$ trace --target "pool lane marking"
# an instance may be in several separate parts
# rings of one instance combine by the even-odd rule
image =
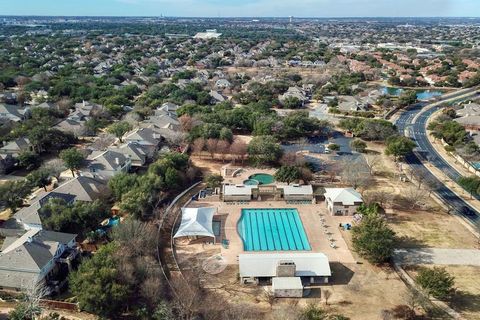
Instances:
[[[285,229],[285,233],[287,237],[289,245],[288,248],[288,250],[296,250],[297,246],[296,245],[294,236],[291,228],[291,224],[289,220],[288,215],[286,211],[282,211],[281,213],[282,217],[282,221],[284,225]]]
[[[281,243],[281,249],[284,250],[288,250],[289,246],[288,238],[286,234],[285,227],[283,223],[283,221],[280,210],[279,212],[278,210],[276,213],[275,211],[275,217],[277,224],[277,225],[279,228],[279,235]]]
[[[274,211],[270,211],[268,212],[268,216],[271,226],[272,226],[271,231],[272,229],[272,238],[273,236],[275,250],[281,250],[281,243],[279,235],[279,229],[275,219],[275,213]]]
[[[306,233],[302,222],[298,210],[296,210],[293,215],[301,241],[303,246],[303,250],[311,250],[310,244],[309,244],[307,235]]]
[[[301,243],[297,227],[293,228],[294,224],[295,226],[295,221],[293,218],[292,214],[288,214],[287,218],[289,222],[290,230],[292,234],[294,241],[296,250],[301,250]]]

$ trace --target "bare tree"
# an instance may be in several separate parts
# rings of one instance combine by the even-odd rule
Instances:
[[[50,172],[51,176],[55,177],[58,181],[61,173],[67,169],[64,164],[64,162],[60,159],[53,159],[44,164],[42,167]]]
[[[218,140],[216,139],[211,138],[206,141],[206,145],[207,151],[208,151],[210,155],[212,160],[214,159],[215,153],[217,150]]]
[[[199,139],[194,140],[192,147],[193,151],[193,153],[198,155],[200,157],[203,150],[204,150],[206,143],[205,139],[201,138],[197,138]]]
[[[247,144],[243,141],[239,139],[235,139],[237,140],[234,140],[230,147],[230,153],[233,155],[234,159],[241,159],[242,163],[243,164],[245,157],[247,154],[248,148]]]
[[[343,182],[350,185],[354,188],[361,188],[366,186],[370,183],[371,179],[370,170],[364,161],[359,157],[345,160],[342,163],[342,167],[341,177]]]
[[[374,191],[372,191],[365,194],[364,193],[365,202],[368,204],[374,203],[378,203],[381,207],[385,207],[390,203],[392,196],[391,194],[386,191],[382,189]]]
[[[325,305],[328,305],[328,301],[331,296],[332,296],[332,292],[330,290],[324,289],[326,290],[322,290],[323,296],[325,301]]]
[[[263,293],[263,297],[266,303],[267,301],[268,305],[269,303],[270,309],[272,309],[274,304],[276,300],[276,298],[273,293],[273,292],[269,290],[265,290]]]
[[[170,132],[165,138],[169,145],[175,146],[179,146],[185,141],[186,135],[185,133],[179,132]]]
[[[425,203],[425,201],[427,197],[427,193],[423,188],[419,188],[412,186],[405,190],[404,195],[405,200],[409,203],[410,207],[410,209],[413,209],[420,206],[421,204]]]
[[[193,128],[195,125],[196,120],[192,117],[189,115],[182,115],[179,119],[180,124],[183,132],[190,132]]]
[[[374,175],[375,173],[376,168],[381,164],[381,158],[379,155],[375,154],[364,154],[363,156],[365,160],[366,164],[369,169],[370,175]]]
[[[113,135],[106,133],[101,133],[95,140],[91,145],[91,147],[97,150],[105,150],[115,142],[115,138]]]
[[[226,155],[229,153],[230,148],[230,144],[228,141],[224,140],[219,140],[216,147],[216,152],[220,154],[223,163],[225,160]]]
[[[305,160],[303,156],[304,155],[298,155],[297,153],[293,152],[290,152],[283,154],[280,160],[280,162],[282,165],[293,166],[301,166],[305,164]]]
[[[430,177],[426,179],[424,183],[425,187],[428,191],[428,196],[431,196],[432,193],[437,191],[439,188],[443,186],[443,184],[439,180],[434,177]]]

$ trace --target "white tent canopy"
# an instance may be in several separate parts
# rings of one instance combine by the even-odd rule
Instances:
[[[215,208],[182,208],[182,217],[181,224],[178,230],[174,236],[174,238],[182,237],[199,236],[215,237],[212,226],[212,222],[213,216],[215,212]]]

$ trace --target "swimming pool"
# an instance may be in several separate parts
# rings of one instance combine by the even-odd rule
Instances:
[[[258,174],[254,174],[248,177],[249,180],[255,180],[259,182],[259,184],[269,184],[273,183],[275,179],[274,178],[272,175],[263,173],[256,173]]]
[[[245,251],[290,251],[311,250],[310,245],[297,209],[290,209],[256,208],[254,209],[242,209],[241,217],[238,223],[238,231],[243,241]]]
[[[251,186],[256,186],[260,184],[259,181],[252,179],[246,179],[248,180],[244,180],[243,183],[244,185]]]

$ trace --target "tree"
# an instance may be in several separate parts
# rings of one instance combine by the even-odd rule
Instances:
[[[392,257],[395,240],[395,233],[389,228],[384,219],[377,214],[370,215],[364,215],[362,221],[357,225],[352,228],[352,241],[355,251],[370,262],[376,264],[385,262]]]
[[[104,317],[113,318],[124,310],[128,298],[131,292],[131,288],[121,282],[123,275],[119,271],[117,267],[117,263],[114,257],[114,252],[119,249],[115,243],[111,243],[101,247],[93,257],[82,262],[77,271],[72,272],[69,277],[70,288],[80,305],[81,309],[85,310]]]
[[[413,104],[417,101],[417,95],[416,91],[412,90],[408,90],[401,94],[398,100],[398,102],[399,106],[404,107]]]
[[[328,145],[328,149],[335,152],[340,150],[340,146],[338,144],[332,143]]]
[[[223,182],[223,178],[221,175],[215,174],[211,174],[204,178],[204,182],[208,185],[206,186],[213,189],[215,189],[213,188],[220,187],[222,182]]]
[[[120,142],[122,142],[122,138],[125,133],[132,129],[132,128],[131,124],[125,121],[120,121],[115,123],[114,123],[107,127],[107,132],[110,133],[114,135],[118,138]]]
[[[219,140],[211,138],[206,141],[206,145],[207,151],[208,151],[210,155],[212,160],[214,159],[215,152],[217,151],[217,147],[218,141]]]
[[[248,152],[248,148],[247,144],[243,141],[239,139],[235,139],[237,140],[234,140],[230,147],[230,152],[233,156],[234,163],[237,158],[241,159],[243,165],[243,162]]]
[[[385,154],[394,156],[396,161],[399,157],[403,157],[411,153],[416,146],[416,144],[409,138],[402,136],[392,136],[386,140],[386,145]]]
[[[28,171],[30,171],[38,167],[40,163],[40,161],[39,156],[35,153],[31,151],[22,151],[18,156],[18,162],[20,166],[24,168]]]
[[[66,149],[61,151],[59,156],[64,162],[66,167],[71,170],[73,177],[75,177],[75,173],[74,170],[78,170],[81,166],[84,160],[84,155],[79,151],[75,148],[69,148],[71,149]]]
[[[8,181],[5,183],[0,185],[0,204],[8,208],[13,212],[19,207],[23,204],[24,199],[32,192],[32,187],[30,183],[26,180],[21,180],[17,181]]]
[[[92,202],[87,202],[79,201],[72,203],[67,203],[65,200],[57,198],[51,198],[39,211],[41,215],[43,226],[47,229],[60,232],[85,234],[98,228],[100,222],[109,216],[106,205],[99,200]]]
[[[315,304],[311,303],[307,305],[307,307],[302,311],[300,319],[305,320],[327,320],[327,312],[322,309]]]
[[[417,276],[415,280],[427,293],[435,298],[442,300],[448,298],[454,289],[454,285],[455,281],[454,277],[447,272],[445,268],[437,267],[430,268],[422,268]]]
[[[405,198],[410,205],[410,209],[413,209],[425,203],[427,195],[427,192],[422,188],[411,186],[406,190],[403,194]]]
[[[360,157],[350,157],[343,160],[341,164],[342,168],[341,173],[341,178],[344,183],[349,185],[353,187],[354,189],[367,186],[371,181],[370,169],[363,159]]]
[[[301,173],[300,169],[294,166],[282,166],[275,174],[275,178],[276,180],[281,182],[285,182],[289,184],[301,178]]]
[[[358,152],[363,153],[366,151],[367,145],[365,142],[359,139],[354,139],[350,144],[350,145],[352,148],[354,150]]]
[[[248,146],[248,150],[249,156],[253,163],[256,165],[271,163],[275,163],[280,157],[282,153],[282,150],[280,146],[272,136],[258,136],[253,138],[250,142]]]
[[[329,290],[326,289],[322,290],[324,299],[325,300],[325,304],[328,305],[328,301],[332,294],[333,293]]]
[[[226,156],[228,153],[230,149],[230,143],[226,140],[219,140],[216,147],[216,151],[221,157],[223,163],[225,160]]]
[[[458,183],[467,191],[470,193],[472,199],[474,195],[478,195],[480,191],[480,178],[474,175],[475,176],[465,177],[463,176],[458,179]]]
[[[369,169],[370,173],[370,175],[374,175],[375,173],[375,169],[381,162],[381,158],[379,155],[375,154],[364,154],[364,159],[366,164]]]
[[[44,188],[44,189],[47,193],[47,186],[51,184],[51,174],[49,170],[47,169],[42,168],[32,172],[26,177],[27,181],[29,181],[31,185],[36,186],[40,188]]]
[[[205,139],[203,138],[198,138],[194,140],[192,148],[194,150],[192,150],[194,154],[201,155],[201,154],[205,147],[206,143]]]
[[[114,176],[108,181],[108,185],[114,197],[117,201],[121,199],[123,195],[132,189],[138,186],[138,176],[135,174],[123,173],[119,173]]]
[[[220,130],[219,135],[219,139],[222,140],[228,141],[230,144],[233,140],[233,134],[231,129],[224,127]]]
[[[284,108],[289,109],[294,109],[301,108],[303,105],[302,101],[296,97],[286,97],[281,103]]]

